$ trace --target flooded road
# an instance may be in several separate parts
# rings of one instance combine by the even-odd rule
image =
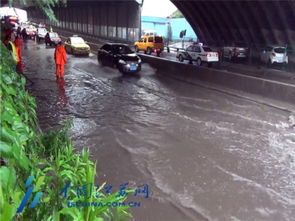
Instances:
[[[93,159],[98,161],[98,183],[106,182],[115,186],[128,182],[130,186],[148,184],[150,189],[150,199],[140,198],[141,207],[131,209],[135,221],[178,221],[191,220],[252,221],[256,220],[279,221],[293,221],[295,216],[295,118],[294,114],[212,90],[188,84],[165,77],[145,63],[140,74],[123,76],[116,70],[109,67],[102,67],[97,64],[95,55],[88,57],[75,57],[68,54],[64,86],[56,83],[54,74],[55,70],[53,55],[54,49],[29,41],[24,48],[25,74],[29,81],[29,89],[38,101],[38,113],[40,124],[45,131],[56,127],[69,118],[73,118],[74,125],[71,132],[77,148],[89,147]]]

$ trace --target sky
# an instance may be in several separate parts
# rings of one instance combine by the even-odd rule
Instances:
[[[144,0],[144,3],[142,9],[142,16],[151,16],[162,17],[166,17],[173,13],[173,12],[177,10],[177,9],[174,5],[170,0]]]

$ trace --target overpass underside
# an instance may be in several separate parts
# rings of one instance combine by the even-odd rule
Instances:
[[[49,20],[40,10],[33,7],[28,8],[28,15],[29,19],[38,23],[43,23],[79,34],[79,33],[103,39],[109,39],[115,41],[132,42],[138,39],[140,34],[141,9],[139,4],[136,0],[124,1],[111,1],[93,0],[91,1],[68,1],[67,6],[54,7],[54,12],[59,22],[55,23],[50,22]]]
[[[246,42],[249,46],[259,48],[269,44],[287,45],[295,50],[295,0],[171,0],[180,10],[194,29],[199,39],[203,42],[212,45],[220,46],[237,42]],[[105,1],[101,0],[83,1],[74,1],[69,0],[66,7],[56,7],[54,10],[59,22],[53,25],[77,33],[87,34],[95,37],[113,40],[131,42],[140,37],[141,9],[141,5],[135,0],[117,0]],[[38,22],[43,22],[50,25],[49,20],[37,9],[33,8],[29,8],[28,13],[29,17]]]
[[[228,44],[237,41],[244,42],[257,47],[267,44],[278,44],[285,45],[287,44],[295,48],[295,0],[171,0],[179,9],[190,23],[201,41],[209,44],[220,45]]]

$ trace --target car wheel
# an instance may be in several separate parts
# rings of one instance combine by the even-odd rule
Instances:
[[[124,73],[123,69],[121,65],[117,65],[117,69],[120,70],[118,71],[124,74],[125,72]]]
[[[225,56],[224,55],[224,50],[221,50],[220,55],[220,57],[223,61]]]
[[[139,51],[138,46],[135,46],[135,52],[138,53]]]
[[[157,52],[157,57],[160,57],[161,52]]]
[[[151,55],[152,51],[152,49],[151,48],[147,48],[147,54],[150,55]]]
[[[104,66],[105,65],[103,61],[101,60],[103,59],[97,58],[99,65]]]
[[[141,71],[141,67],[140,63],[136,72],[137,72],[137,73]]]
[[[228,56],[229,61],[232,61],[232,54],[230,52]]]
[[[179,58],[178,58],[181,63],[182,61],[183,63],[184,59],[182,55],[179,55]]]
[[[271,67],[272,64],[270,58],[267,63],[267,67]]]
[[[202,62],[202,61],[199,57],[197,60],[197,65],[200,66],[201,66]]]

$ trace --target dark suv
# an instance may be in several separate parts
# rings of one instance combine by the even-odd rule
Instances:
[[[119,71],[123,73],[134,72],[139,72],[141,69],[141,60],[139,56],[134,52],[130,49],[128,45],[116,43],[109,43],[104,45],[98,50],[98,54],[97,56],[98,62],[102,65],[107,65],[118,68]]]

